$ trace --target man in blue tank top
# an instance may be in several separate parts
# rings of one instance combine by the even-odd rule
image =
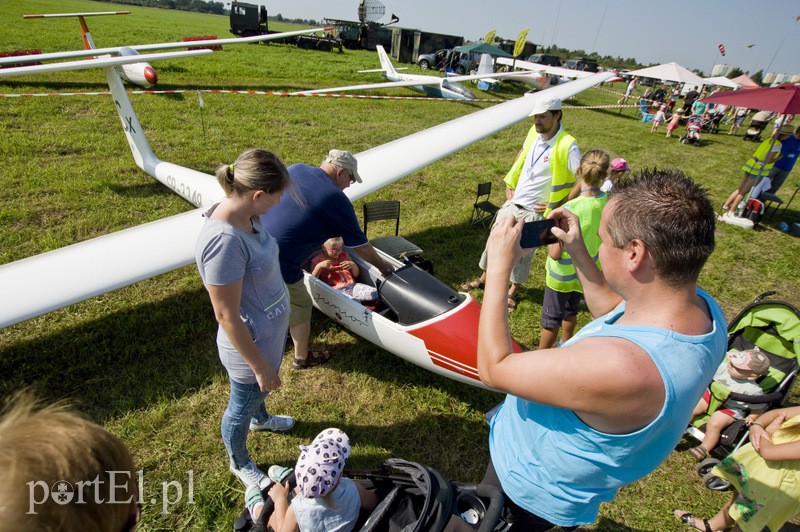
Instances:
[[[484,482],[500,486],[508,498],[516,530],[539,531],[559,525],[568,530],[595,520],[601,503],[612,500],[620,488],[649,474],[668,456],[686,429],[694,407],[726,351],[726,324],[717,302],[697,286],[697,277],[714,247],[715,212],[704,191],[681,173],[654,170],[639,173],[613,186],[599,226],[601,272],[583,244],[578,217],[561,207],[550,214],[559,224],[552,230],[572,257],[590,311],[596,318],[560,348],[513,354],[507,319],[506,284],[511,267],[526,251],[519,247],[522,225],[511,216],[494,230],[489,240],[489,257],[485,295],[479,323],[478,368],[482,382],[509,395],[491,420],[489,445],[490,459]]]

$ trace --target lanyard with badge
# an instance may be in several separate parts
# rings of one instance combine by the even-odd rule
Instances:
[[[544,147],[540,154],[533,159],[530,165],[530,169],[529,171],[532,176],[535,171],[535,166],[538,161],[549,149],[550,145],[544,142]],[[534,154],[539,144],[540,138],[538,136],[531,152],[531,156]]]

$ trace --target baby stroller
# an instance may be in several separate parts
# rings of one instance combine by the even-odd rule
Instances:
[[[715,134],[719,132],[720,126],[721,121],[723,116],[722,113],[718,113],[710,113],[706,115],[703,121],[703,130]]]
[[[362,515],[354,529],[363,532],[383,531],[398,532],[464,532],[477,530],[481,532],[504,532],[509,526],[501,516],[504,506],[504,498],[502,492],[492,486],[456,483],[449,480],[433,469],[420,464],[399,459],[389,459],[375,471],[361,471],[345,470],[342,475],[350,478],[377,494],[381,503],[368,515]],[[259,532],[267,530],[267,522],[273,508],[272,501],[266,496],[271,484],[263,490],[265,506],[258,522],[254,524],[246,508],[234,524],[234,532]],[[296,485],[293,471],[287,479],[292,488]]]
[[[752,119],[743,137],[743,140],[750,140],[758,143],[761,139],[761,134],[768,122],[768,120],[758,120]]]
[[[768,292],[760,295],[734,318],[728,326],[728,350],[743,351],[757,346],[770,358],[770,370],[756,381],[764,394],[755,396],[733,393],[717,382],[710,383],[711,398],[707,413],[694,420],[685,433],[699,441],[703,441],[705,425],[711,414],[719,408],[725,400],[730,399],[753,405],[766,405],[767,410],[783,405],[800,370],[800,311],[793,305],[783,301],[764,299],[776,293]],[[722,432],[719,445],[711,451],[706,459],[697,464],[696,469],[706,487],[713,490],[724,491],[730,487],[730,483],[711,474],[711,469],[734,450],[748,442],[748,428],[743,420],[737,420]]]
[[[680,142],[684,144],[692,144],[696,146],[700,146],[700,139],[703,126],[703,118],[699,115],[693,115],[688,118],[685,128],[686,133],[680,137]]]

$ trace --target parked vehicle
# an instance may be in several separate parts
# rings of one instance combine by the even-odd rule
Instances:
[[[429,68],[437,70],[444,68],[444,63],[446,59],[452,51],[452,49],[441,49],[431,53],[420,54],[417,59],[418,66],[423,69],[429,69]]]
[[[460,75],[466,74],[477,69],[480,59],[479,54],[469,54],[462,52],[456,52],[452,49],[440,49],[433,53],[424,54],[420,54],[417,59],[417,63],[419,67],[424,69],[449,70],[453,71]]]
[[[599,68],[597,62],[593,60],[584,58],[572,58],[574,59],[569,59],[563,62],[563,66],[570,69],[582,71],[594,72],[598,72]]]
[[[277,32],[268,30],[268,15],[266,6],[262,5],[232,1],[230,13],[230,32],[240,37],[245,37],[268,34]],[[329,51],[336,47],[340,52],[342,48],[342,41],[329,36],[322,37],[314,35],[304,35],[271,41],[274,42],[282,42],[288,44],[293,44],[301,48]]]
[[[527,59],[527,61],[550,66],[559,67],[561,66],[561,61],[559,56],[548,54],[531,54]]]

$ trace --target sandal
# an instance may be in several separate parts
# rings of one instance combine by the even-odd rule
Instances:
[[[679,510],[674,510],[674,516],[679,519],[682,523],[702,531],[707,532],[714,532],[710,525],[709,521],[705,519],[700,520],[705,528],[698,528],[696,525],[696,521],[699,519],[690,512],[686,512]]]
[[[311,367],[321,365],[327,363],[332,357],[332,352],[325,350],[309,350],[308,355],[306,359],[302,359],[295,357],[293,359],[292,368],[297,370],[310,368]]]
[[[700,445],[695,447],[691,448],[690,447],[689,452],[693,455],[697,462],[700,462],[704,460],[708,457],[708,451]]]
[[[508,310],[509,312],[515,310],[517,306],[518,299],[517,295],[512,296],[508,295],[510,296],[507,296],[507,302]]]
[[[479,278],[468,282],[464,283],[459,286],[460,291],[467,292],[473,290],[480,289],[484,288],[484,282]]]

